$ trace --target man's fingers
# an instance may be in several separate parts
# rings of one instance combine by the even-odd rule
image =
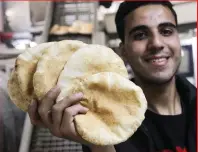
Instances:
[[[87,113],[89,109],[85,107],[80,104],[75,104],[77,105],[74,105],[66,109],[65,109],[64,113],[66,117],[69,116],[67,117],[72,116],[72,118],[78,114],[86,114]]]
[[[52,108],[52,118],[53,124],[60,124],[61,122],[62,117],[64,109],[68,108],[68,107],[77,102],[78,102],[83,99],[83,94],[81,93],[73,95],[71,97],[67,97],[65,98],[61,101],[55,104]]]
[[[54,87],[56,88],[51,89],[45,96],[41,102],[38,110],[39,114],[41,118],[41,119],[45,125],[49,127],[51,123],[51,115],[50,117],[52,107],[54,104],[56,99],[60,92],[60,88],[58,87]]]
[[[78,114],[86,114],[88,110],[88,109],[84,107],[80,104],[75,104],[77,105],[74,105],[70,107],[65,109],[63,115],[62,122],[60,127],[60,131],[66,138],[70,138],[76,141],[77,140],[79,140],[79,135],[77,134],[75,129],[73,119],[74,121],[74,116]]]
[[[75,104],[80,101],[83,100],[83,93],[80,92],[80,93],[75,94],[68,97],[65,97],[62,101],[58,103],[59,105],[59,103],[63,105],[61,106],[65,106],[68,107]]]
[[[47,92],[42,101],[43,102],[48,101],[53,102],[51,101],[55,101],[61,90],[59,90],[61,89],[57,86],[53,88]]]
[[[40,117],[37,111],[38,105],[37,101],[35,100],[33,100],[29,106],[28,109],[28,113],[32,124],[35,125],[42,127],[44,127],[44,124],[41,122]]]
[[[53,134],[58,137],[61,137],[62,136],[60,132],[60,127],[62,119],[63,113],[63,112],[65,108],[64,104],[55,104],[52,108],[52,128],[50,129]]]
[[[83,98],[83,94],[81,93],[77,93],[79,94],[75,94],[69,97],[64,98],[63,100],[55,104],[52,108],[52,126],[51,130],[53,134],[60,137],[61,135],[60,128],[63,115],[65,109],[72,105],[73,104],[82,100]]]
[[[37,108],[37,101],[33,100],[32,101],[28,108],[28,113],[30,117],[32,122],[35,123],[33,122],[37,121],[38,117],[36,116]]]

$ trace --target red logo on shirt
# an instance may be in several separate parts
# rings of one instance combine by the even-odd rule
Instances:
[[[189,152],[185,149],[187,148],[182,148],[178,146],[177,146],[175,151],[174,150],[166,149],[162,150],[161,152]]]

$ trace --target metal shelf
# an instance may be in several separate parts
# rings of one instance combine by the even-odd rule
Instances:
[[[42,39],[41,43],[48,41],[58,41],[62,40],[69,39],[81,40],[86,43],[92,43],[93,36],[91,36],[95,33],[97,21],[96,16],[97,18],[97,14],[96,7],[97,9],[98,2],[93,1],[91,2],[80,2],[76,1],[72,2],[68,2],[48,2],[48,7],[46,15],[46,23],[45,21],[44,31],[42,35]],[[88,22],[93,24],[93,30],[92,34],[70,34],[72,33],[61,35],[53,35],[49,34],[50,29],[56,24],[70,26],[75,20],[78,20]]]
[[[49,35],[49,39],[47,40],[50,42],[55,41],[68,40],[66,39],[71,40],[77,40],[82,41],[88,44],[91,44],[92,42],[92,35],[90,34],[66,34],[62,35]]]

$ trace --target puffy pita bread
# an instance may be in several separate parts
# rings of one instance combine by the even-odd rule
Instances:
[[[61,71],[63,70],[64,66],[71,55],[80,48],[81,48],[88,45],[80,41],[74,40],[65,40],[56,43],[50,47],[48,51],[42,55],[42,56],[38,62],[36,72],[34,73],[33,80],[34,91],[36,96],[40,101],[46,93],[53,87],[56,85],[57,81]]]
[[[27,111],[29,105],[33,97],[33,92],[34,94],[33,87],[33,83],[32,81],[33,75],[36,69],[37,63],[39,59],[46,50],[47,52],[47,48],[51,45],[55,43],[53,42],[49,43],[44,43],[32,48],[30,48],[26,51],[18,56],[16,60],[15,66],[15,70],[13,71],[14,75],[13,73],[11,77],[10,83],[14,83],[7,86],[12,88],[9,89],[10,93],[10,97],[15,100],[14,103],[16,103],[18,107],[20,107],[22,110]],[[16,92],[20,92],[19,95],[20,97],[15,96],[16,94]],[[16,85],[17,87],[13,89],[12,87]],[[18,89],[17,91],[15,90]]]
[[[83,106],[88,108],[90,110],[85,114],[75,116],[75,124],[77,132],[87,141],[94,144],[99,145],[114,145],[126,141],[130,137],[131,137],[141,124],[144,119],[144,115],[147,108],[147,102],[143,92],[140,87],[139,87],[129,80],[123,77],[116,73],[110,72],[101,72],[103,73],[98,73],[81,80],[70,89],[70,94],[81,92],[84,94],[84,100],[80,102]]]
[[[14,69],[11,73],[10,78],[8,81],[8,93],[10,97],[10,98],[15,105],[19,108],[24,111],[27,111],[28,103],[26,102],[25,101],[20,91],[17,77],[15,70]]]
[[[123,76],[124,77],[128,78],[128,73],[123,61],[113,50],[107,47],[99,45],[93,44],[92,45],[88,45],[82,48],[81,48],[72,55],[69,59],[63,70],[60,74],[57,84],[61,89],[61,93],[59,95],[57,99],[57,102],[61,100],[66,96],[68,96],[68,91],[73,83],[78,83],[79,79],[77,78],[82,77],[87,77],[87,76],[101,72],[114,72],[119,74]]]
[[[61,35],[68,33],[69,27],[67,26],[60,26],[57,24],[55,24],[51,29],[50,34]]]

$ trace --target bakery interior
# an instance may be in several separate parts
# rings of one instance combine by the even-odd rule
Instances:
[[[89,44],[98,44],[107,46],[111,48],[120,55],[119,46],[120,41],[116,33],[116,29],[114,21],[115,13],[118,8],[121,1],[111,1],[107,2],[89,1],[80,2],[76,1],[59,1],[55,2],[47,1],[1,1],[0,4],[0,152],[6,147],[9,147],[7,151],[12,152],[28,152],[31,145],[31,139],[30,139],[32,128],[27,114],[16,107],[11,101],[7,92],[7,83],[11,70],[13,69],[16,57],[23,52],[29,47],[33,47],[41,43],[68,39],[79,40]],[[191,83],[197,87],[197,31],[196,27],[197,19],[197,5],[195,1],[173,1],[174,8],[178,15],[178,27],[182,48],[182,61],[178,73],[185,76]],[[131,78],[133,76],[133,72],[129,65],[125,63]],[[68,152],[73,150],[71,144],[68,148]],[[6,140],[10,140],[7,144]],[[32,150],[35,152],[40,150]]]

